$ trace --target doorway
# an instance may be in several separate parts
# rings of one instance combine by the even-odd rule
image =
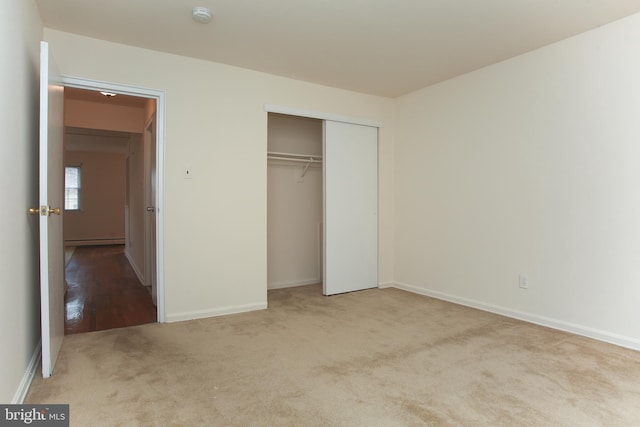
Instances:
[[[65,234],[66,253],[71,253],[67,261],[68,290],[73,284],[73,290],[67,296],[67,333],[81,332],[129,326],[164,320],[164,292],[157,292],[157,275],[158,241],[154,224],[159,196],[156,191],[158,160],[155,154],[160,143],[156,129],[159,98],[144,94],[123,93],[102,83],[99,88],[92,82],[75,79],[65,79],[65,95],[65,166],[77,164],[87,180],[81,191],[85,205],[74,213],[76,218],[85,213],[84,223],[75,229],[75,235]],[[103,183],[97,199],[102,199],[101,215],[89,216],[91,197],[86,196],[97,189],[96,184],[100,179]],[[157,312],[152,299],[152,293],[159,296]],[[110,92],[109,97],[99,93],[97,89]],[[89,177],[93,173],[93,187],[89,188]],[[151,212],[154,217],[153,225],[148,225]],[[87,287],[81,293],[78,284]],[[74,215],[67,215],[73,224]],[[80,322],[78,317],[86,318]]]
[[[134,212],[143,208],[131,203],[141,198],[137,189],[142,187],[143,177],[135,168],[136,164],[142,162],[141,140],[141,135],[134,133],[66,126],[64,141],[65,189],[63,238],[65,246],[65,334],[97,331],[154,322],[157,317],[149,289],[143,287],[133,247],[139,247],[148,252],[143,245],[141,225],[136,224]],[[73,116],[78,99],[89,96],[78,90],[67,89],[65,99],[71,113],[67,120],[77,126],[82,124],[78,118]],[[93,108],[83,103],[82,110],[92,112]],[[90,125],[98,126],[102,124],[89,121]],[[103,127],[112,126],[111,122],[105,122]]]

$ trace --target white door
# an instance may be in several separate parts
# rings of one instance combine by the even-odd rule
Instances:
[[[378,128],[342,122],[325,121],[323,138],[324,208],[324,262],[323,291],[324,295],[330,295],[377,287],[378,253]]]
[[[63,193],[64,184],[63,175],[63,87],[55,64],[51,57],[47,42],[41,42],[40,103],[39,184],[40,266],[42,354],[43,377],[48,377],[53,373],[54,365],[64,337],[64,251],[62,229]]]
[[[157,270],[156,247],[156,199],[157,195],[156,178],[157,174],[156,165],[156,119],[154,118],[149,124],[145,133],[145,159],[146,165],[145,170],[146,206],[145,229],[145,277],[146,285],[151,287],[153,303],[157,306]]]

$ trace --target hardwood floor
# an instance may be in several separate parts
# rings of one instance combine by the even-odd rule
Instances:
[[[112,246],[88,246],[76,248],[65,270],[68,287],[65,297],[65,334],[70,334],[118,328],[155,322],[157,318],[156,308],[153,304],[150,290],[141,284],[124,253],[124,245]]]

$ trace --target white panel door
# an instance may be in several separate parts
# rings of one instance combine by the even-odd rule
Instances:
[[[374,127],[333,121],[325,121],[323,138],[324,206],[324,261],[323,292],[325,296],[377,287],[378,253],[378,128]]]
[[[42,369],[44,378],[51,376],[64,336],[64,252],[62,229],[62,212],[64,207],[63,192],[64,185],[63,170],[63,87],[55,64],[50,55],[47,42],[41,42],[40,103],[39,184],[40,266],[42,346]]]

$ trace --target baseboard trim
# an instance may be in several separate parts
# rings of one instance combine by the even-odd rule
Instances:
[[[64,242],[65,246],[87,246],[110,245],[121,245],[125,244],[125,238],[108,238],[106,239],[99,239],[77,240],[67,240]]]
[[[129,251],[125,248],[124,254],[129,262],[130,265],[134,271],[140,282],[143,286],[146,286],[144,278],[138,267],[134,261]]]
[[[291,282],[279,283],[270,283],[267,285],[267,289],[270,290],[287,288],[317,284],[322,283],[322,278],[315,278],[311,279],[304,280]]]
[[[484,303],[480,301],[464,298],[449,294],[394,281],[392,285],[386,287],[393,287],[417,294],[434,298],[505,316],[512,318],[578,335],[613,344],[618,346],[640,351],[640,340],[576,324],[503,307]]]
[[[395,282],[381,282],[378,284],[378,288],[382,289],[387,288],[396,287],[396,286]]]
[[[267,302],[262,302],[260,303],[232,306],[208,310],[201,310],[179,313],[166,315],[166,321],[170,323],[174,322],[198,319],[202,318],[222,316],[224,315],[237,314],[252,311],[267,309],[268,307]]]
[[[35,348],[28,365],[26,370],[16,391],[12,400],[11,404],[23,404],[27,394],[35,376],[36,371],[40,362],[41,356],[41,340]]]

